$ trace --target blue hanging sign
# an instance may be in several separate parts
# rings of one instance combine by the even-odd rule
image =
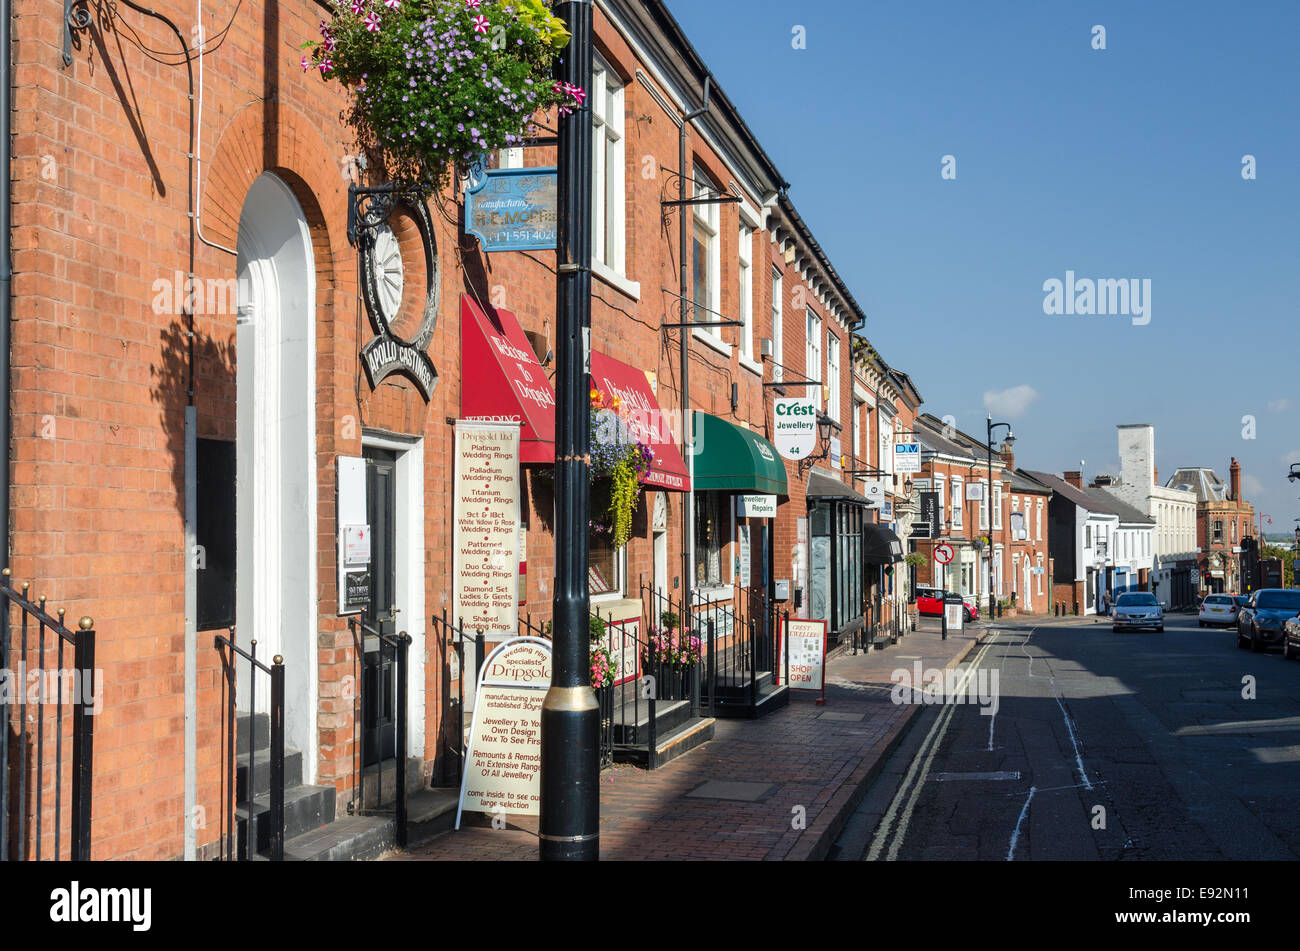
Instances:
[[[485,252],[537,250],[555,250],[557,243],[558,202],[558,178],[556,167],[486,170],[466,194],[466,233],[477,237]]]

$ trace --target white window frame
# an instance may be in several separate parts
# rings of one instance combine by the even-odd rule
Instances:
[[[773,265],[771,274],[772,282],[772,306],[771,310],[772,322],[773,359],[772,378],[773,382],[780,382],[783,378],[783,315],[784,308],[783,289],[784,284],[783,275],[779,268]]]
[[[839,357],[840,341],[833,331],[828,329],[826,349],[828,398],[827,403],[827,414],[834,420],[838,422],[840,418],[840,366]]]
[[[935,490],[937,494],[938,502],[938,518],[941,531],[947,520],[945,514],[945,475],[936,473],[934,479]]]
[[[810,380],[820,380],[822,375],[822,319],[810,305],[806,311],[805,327],[806,331],[805,377]],[[805,390],[812,390],[819,412],[823,407],[822,384],[808,386]]]
[[[998,530],[1003,529],[1002,506],[1002,486],[1001,482],[996,482],[993,488],[993,511],[994,523],[993,527]]]
[[[594,266],[602,267],[620,277],[626,278],[625,250],[626,210],[626,166],[624,150],[624,84],[598,53],[593,58],[593,80],[590,98],[593,132],[592,256]],[[610,173],[610,165],[616,165],[615,174]],[[611,229],[612,233],[607,243],[607,234]]]
[[[627,555],[628,547],[626,544],[617,548],[614,555],[614,571],[615,577],[610,591],[597,594],[589,594],[589,600],[590,604],[596,604],[624,599],[627,595]]]
[[[852,416],[851,421],[853,454],[856,461],[861,459],[862,438],[861,415],[864,402],[852,396]]]
[[[1036,541],[1043,541],[1042,528],[1042,519],[1044,506],[1043,501],[1040,497],[1037,501],[1036,512]]]
[[[989,517],[991,500],[990,495],[990,488],[986,480],[980,479],[979,483],[982,487],[981,498],[979,501],[979,530],[985,531],[989,530]]]
[[[697,232],[702,228],[706,236],[706,250],[705,273],[708,295],[702,306],[709,308],[713,313],[693,309],[692,321],[712,321],[720,319],[717,314],[721,312],[720,235],[720,205],[714,202],[692,206],[691,252],[692,304],[695,305],[695,281],[694,252]],[[693,197],[697,199],[706,198],[716,198],[721,192],[701,166],[694,167]],[[732,348],[723,341],[716,328],[704,327],[692,327],[692,335],[704,339],[717,349],[729,356]]]
[[[951,525],[953,529],[964,529],[964,478],[953,476],[951,482],[951,488],[953,500]]]
[[[1037,595],[1043,595],[1043,574],[1037,574]],[[1044,556],[1040,551],[1036,556],[1036,568],[1044,568]]]
[[[739,360],[742,366],[761,375],[761,365],[755,360],[755,307],[756,293],[754,248],[760,227],[758,218],[745,203],[739,205],[738,250],[738,273],[739,317],[743,325],[739,330]]]

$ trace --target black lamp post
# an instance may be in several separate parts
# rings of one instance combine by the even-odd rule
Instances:
[[[1010,424],[1004,422],[994,423],[990,414],[987,418],[987,433],[986,446],[988,453],[988,478],[989,536],[988,556],[989,564],[989,598],[988,607],[990,619],[994,613],[994,582],[993,529],[994,519],[993,506],[994,502],[993,489],[993,469],[992,465],[993,451],[992,446],[994,430],[1004,426],[1008,429],[1004,444],[1009,446],[1014,444],[1015,438],[1012,432]]]
[[[1290,481],[1295,482],[1300,480],[1300,463],[1294,463],[1290,465],[1290,470],[1287,477]]]
[[[807,469],[812,467],[816,461],[828,458],[830,451],[830,441],[832,437],[832,431],[837,431],[842,428],[824,412],[820,412],[817,421],[819,440],[825,447],[821,453],[808,456],[798,462],[800,475]]]
[[[591,304],[593,130],[589,105],[585,104],[558,121],[558,178],[556,356],[555,574],[553,608],[553,676],[541,713],[539,857],[543,860],[596,860],[599,856],[599,705],[591,686],[588,583],[590,490],[589,485],[590,447],[588,370]],[[568,25],[572,38],[556,77],[590,92],[592,76],[593,0],[568,0],[558,12]]]

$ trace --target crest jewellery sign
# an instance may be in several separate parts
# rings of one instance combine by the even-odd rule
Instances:
[[[781,456],[796,460],[806,458],[816,448],[817,432],[817,401],[813,398],[777,398],[774,402],[774,420],[773,443]]]
[[[552,168],[539,168],[492,170],[483,173],[483,179],[466,192],[466,233],[478,237],[484,252],[536,250],[555,250],[557,241],[558,205],[557,170]]]
[[[786,654],[788,649],[788,685],[790,689],[802,689],[822,692],[822,698],[817,701],[818,705],[824,704],[825,690],[824,674],[827,631],[827,622],[820,620],[801,620],[788,618],[783,621],[778,672],[787,670]]]
[[[899,474],[913,474],[922,472],[921,459],[921,444],[913,442],[914,443],[894,443],[893,448],[894,473]]]

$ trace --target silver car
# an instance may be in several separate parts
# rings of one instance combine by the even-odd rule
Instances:
[[[1112,632],[1128,629],[1152,628],[1158,632],[1164,632],[1164,606],[1153,594],[1145,592],[1127,592],[1119,595],[1112,612]]]

